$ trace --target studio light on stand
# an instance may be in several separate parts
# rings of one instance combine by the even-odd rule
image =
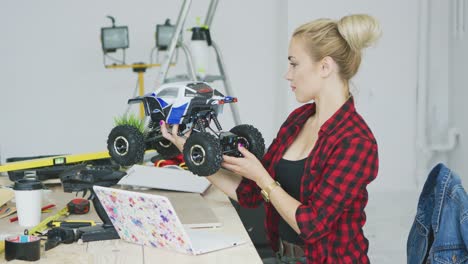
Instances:
[[[107,65],[106,58],[108,58],[114,62],[113,64],[125,64],[125,51],[129,46],[129,35],[127,26],[115,26],[115,19],[111,16],[107,16],[112,22],[112,27],[105,27],[101,28],[101,41],[103,53],[103,61],[104,65]],[[108,53],[116,53],[120,48],[122,51],[122,56],[120,60],[116,58],[109,55]]]
[[[166,51],[169,46],[173,36],[175,30],[175,26],[170,24],[170,19],[166,19],[165,23],[156,25],[156,45],[158,49],[162,51]]]
[[[150,57],[150,63],[153,63],[153,54],[156,50],[156,63],[160,63],[159,54],[161,52],[167,52],[173,36],[175,29],[175,25],[170,24],[170,19],[166,19],[164,24],[157,24],[155,32],[155,47],[152,49]],[[176,64],[178,57],[178,49],[176,49],[175,55],[173,59],[172,64]],[[182,41],[182,37],[178,42],[177,47],[180,47]]]
[[[137,95],[142,97],[145,93],[144,82],[144,74],[148,68],[158,67],[162,66],[159,63],[153,64],[151,60],[149,64],[142,62],[137,62],[130,64],[126,64],[125,59],[125,52],[128,47],[129,49],[129,35],[127,26],[115,26],[115,19],[111,16],[107,16],[112,22],[112,27],[105,27],[101,28],[101,41],[103,53],[103,60],[105,68],[110,69],[130,69],[138,75],[138,79],[133,98]],[[157,26],[156,38],[157,44],[153,50],[159,47],[164,50],[167,50],[175,31],[174,26],[169,24],[171,23],[167,19],[165,24]],[[111,53],[115,53],[119,50],[123,51],[121,59],[118,59],[109,55]],[[143,104],[140,104],[140,119],[145,119],[145,114]],[[107,65],[106,58],[113,62]],[[130,105],[126,110],[125,115],[130,111]]]

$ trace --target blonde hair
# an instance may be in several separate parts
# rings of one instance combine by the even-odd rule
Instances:
[[[293,36],[302,39],[308,52],[314,61],[318,61],[327,56],[331,57],[338,65],[340,77],[345,81],[349,81],[357,72],[359,68],[361,60],[361,50],[374,44],[381,34],[379,22],[374,18],[368,15],[362,14],[351,15],[346,16],[337,21],[330,19],[319,19],[302,25],[294,31]]]

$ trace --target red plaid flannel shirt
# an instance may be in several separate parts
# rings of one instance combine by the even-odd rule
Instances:
[[[308,263],[370,263],[367,256],[368,246],[368,241],[364,236],[362,228],[365,224],[366,216],[364,210],[368,200],[368,195],[366,187],[377,175],[378,169],[378,154],[376,141],[371,131],[363,119],[355,110],[352,96],[334,115],[321,126],[316,144],[307,159],[301,183],[300,205],[296,212],[296,218],[300,231],[300,236],[305,243],[305,252]],[[307,119],[315,113],[315,103],[310,103],[302,106],[292,112],[283,124],[262,160],[264,167],[275,180],[275,167],[287,148],[294,141]],[[246,207],[256,207],[263,202],[260,192],[260,188],[252,181],[244,178],[236,191],[240,205]],[[266,216],[265,225],[270,242],[274,251],[278,251],[278,224],[280,216],[273,205],[265,203]]]

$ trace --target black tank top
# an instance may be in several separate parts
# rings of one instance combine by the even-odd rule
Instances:
[[[294,198],[299,201],[300,199],[300,187],[302,175],[303,175],[306,158],[301,160],[292,161],[290,160],[286,160],[282,158],[277,165],[275,169],[276,170],[277,180],[285,191]],[[281,239],[286,241],[292,243],[300,245],[304,244],[302,239],[299,236],[285,220],[280,216],[279,225],[279,235]]]

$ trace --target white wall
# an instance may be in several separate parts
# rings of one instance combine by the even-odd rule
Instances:
[[[111,70],[103,68],[99,32],[101,27],[111,25],[106,15],[114,15],[118,25],[128,25],[130,30],[130,48],[127,52],[127,62],[148,62],[150,51],[154,44],[154,26],[169,17],[174,24],[183,1],[141,0],[136,3],[122,0],[67,2],[55,0],[21,0],[5,2],[0,10],[0,22],[3,26],[0,53],[2,60],[0,67],[0,117],[2,121],[0,132],[0,162],[8,157],[62,153],[82,153],[105,150],[108,132],[113,128],[113,118],[122,114],[127,107],[126,102],[133,94],[137,75],[129,70]],[[383,36],[376,46],[365,51],[360,71],[353,81],[357,107],[373,131],[379,143],[380,165],[379,177],[370,187],[377,189],[412,189],[415,185],[415,125],[417,61],[417,29],[418,10],[417,1],[332,0],[327,2],[300,0],[293,1],[239,0],[235,1],[220,1],[212,27],[212,35],[221,48],[234,90],[239,98],[239,106],[242,122],[256,125],[262,132],[268,144],[276,134],[278,128],[290,111],[297,106],[293,95],[289,92],[288,83],[283,78],[287,68],[287,50],[290,34],[300,24],[321,17],[339,18],[350,13],[368,13],[377,17],[382,24]],[[205,16],[209,0],[193,1],[185,29],[194,25],[196,16]],[[159,69],[150,69],[145,76],[147,91],[154,90]],[[222,117],[222,124],[227,130],[234,125],[228,109]],[[184,69],[180,64],[170,75]],[[222,84],[214,84],[222,90]]]
[[[182,1],[145,0],[135,1],[83,1],[75,2],[52,0],[37,1],[29,0],[3,2],[0,11],[0,22],[2,26],[0,46],[0,56],[2,60],[0,67],[0,119],[2,123],[0,131],[0,155],[3,162],[8,157],[64,153],[82,153],[106,150],[106,139],[113,126],[114,117],[122,115],[127,107],[127,99],[132,97],[138,76],[130,70],[110,70],[103,67],[99,36],[101,27],[111,25],[105,15],[113,15],[118,25],[129,25],[130,47],[127,51],[127,63],[148,62],[151,48],[154,44],[154,27],[169,17],[175,24]],[[286,17],[281,21],[281,2],[240,0],[236,1],[220,1],[212,26],[212,37],[221,47],[227,69],[239,100],[240,115],[243,122],[253,124],[262,131],[267,142],[271,142],[279,123],[275,110],[277,84],[280,79],[277,52],[284,34],[278,34],[277,29],[283,27]],[[184,29],[195,25],[195,16],[201,16],[203,21],[209,4],[209,0],[197,0],[192,2],[192,8]],[[146,91],[154,90],[158,74],[158,69],[150,69],[146,75]],[[234,125],[229,112],[222,116],[222,123],[225,129],[229,129]],[[190,37],[187,32],[185,40]]]
[[[467,47],[468,41],[466,30],[468,26],[467,16],[468,4],[466,0],[453,1],[433,0],[424,0],[428,7],[427,31],[428,35],[427,48],[427,64],[423,66],[427,73],[426,85],[427,93],[426,125],[425,129],[427,136],[426,143],[430,149],[439,148],[447,148],[453,139],[449,129],[458,129],[459,135],[455,148],[448,151],[427,151],[427,160],[421,169],[424,170],[417,174],[419,185],[424,184],[429,170],[438,163],[445,163],[460,176],[465,186],[468,181],[468,167],[465,160],[468,149],[466,142],[466,136],[468,128],[464,114],[467,110],[465,101],[467,97],[466,86],[467,80],[466,73],[468,53]]]
[[[467,87],[468,79],[467,71],[468,65],[468,13],[468,1],[459,1],[464,3],[464,9],[462,13],[455,5],[456,1],[452,1],[450,12],[450,21],[448,33],[450,44],[450,66],[449,70],[450,78],[449,86],[450,90],[450,125],[459,129],[460,133],[459,144],[449,155],[449,164],[452,169],[459,174],[466,189],[468,185],[468,164],[467,160],[468,154],[468,144],[467,140],[468,130],[468,124],[466,114],[468,107],[467,101],[468,97],[468,91]],[[464,32],[462,27],[456,27],[454,21],[461,13],[464,16]],[[459,12],[458,16],[454,13]]]
[[[417,65],[417,1],[379,1],[365,0],[347,1],[335,0],[323,2],[319,1],[295,0],[288,3],[288,31],[290,35],[296,27],[311,20],[324,17],[338,19],[345,15],[356,13],[367,13],[376,17],[380,21],[383,33],[382,37],[375,47],[365,50],[360,70],[353,80],[355,101],[358,112],[363,116],[372,130],[378,142],[380,166],[378,178],[371,184],[370,189],[390,189],[401,190],[415,187],[415,151],[414,147],[416,118],[415,112]],[[288,105],[289,110],[298,106],[291,96]]]

